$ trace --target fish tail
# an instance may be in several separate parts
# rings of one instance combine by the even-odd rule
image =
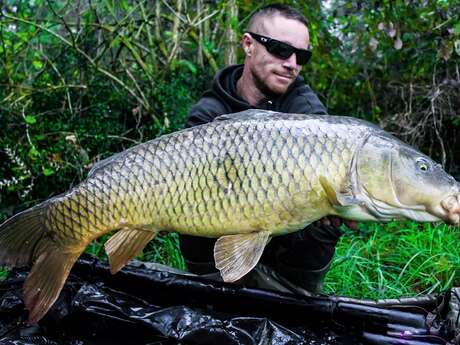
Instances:
[[[32,264],[34,256],[34,252],[37,245],[46,233],[43,224],[43,214],[46,209],[46,203],[42,203],[34,207],[19,213],[15,215],[0,225],[0,265],[6,265],[12,267],[19,267]]]
[[[84,248],[75,252],[67,252],[51,243],[45,243],[39,251],[38,256],[24,284],[24,302],[29,312],[29,323],[36,323],[47,313],[58,297],[73,265],[80,255]]]
[[[85,247],[81,246],[66,247],[54,239],[53,232],[46,228],[44,220],[47,207],[49,203],[45,202],[18,214],[9,219],[0,226],[0,265],[6,265],[12,267],[31,265],[33,266],[24,284],[24,302],[29,312],[29,323],[36,323],[44,316],[58,297],[71,268]]]

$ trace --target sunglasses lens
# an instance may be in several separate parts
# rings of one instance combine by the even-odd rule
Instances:
[[[297,62],[299,65],[303,65],[307,64],[310,59],[312,55],[312,52],[308,50],[305,50],[301,51],[297,51],[296,55],[297,61]]]
[[[283,43],[284,42],[274,42],[272,41],[270,45],[267,49],[270,53],[282,59],[288,59],[295,51],[296,55],[296,60],[299,65],[303,65],[307,64],[311,57],[312,53],[308,50],[297,50],[291,46]]]
[[[273,42],[271,46],[267,49],[270,53],[282,59],[287,59],[294,53],[294,49],[290,46],[282,43],[283,42]]]

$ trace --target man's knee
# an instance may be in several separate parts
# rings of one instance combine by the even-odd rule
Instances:
[[[213,254],[214,245],[217,239],[206,238],[184,235],[179,235],[180,243],[180,249],[186,264],[189,271],[196,274],[205,274],[217,272],[214,261]]]

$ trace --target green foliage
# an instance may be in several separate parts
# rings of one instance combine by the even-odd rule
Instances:
[[[7,268],[0,268],[0,282],[4,280],[8,277],[9,271]]]
[[[0,69],[0,81],[4,84],[0,91],[0,114],[3,125],[0,129],[0,178],[0,220],[17,211],[65,190],[82,180],[95,162],[132,145],[181,128],[191,104],[198,98],[210,76],[207,72],[198,72],[196,64],[188,59],[173,59],[171,65],[159,72],[156,64],[149,64],[149,58],[159,58],[142,52],[139,46],[145,36],[133,37],[129,30],[135,28],[139,5],[126,7],[128,3],[108,2],[82,11],[79,32],[70,18],[66,23],[65,13],[70,10],[64,2],[56,2],[53,8],[34,2],[5,8],[5,16],[0,23],[0,59],[3,69]],[[99,23],[100,18],[110,18],[114,22]],[[132,42],[123,39],[126,35]]]
[[[452,148],[457,145],[457,136],[449,130],[451,122],[458,118],[458,112],[453,110],[460,107],[460,89],[458,85],[458,63],[460,56],[454,48],[458,41],[457,26],[460,21],[460,1],[352,1],[334,0],[327,8],[315,1],[304,3],[303,9],[310,21],[314,54],[312,63],[305,68],[305,75],[314,89],[320,93],[331,114],[350,114],[378,123],[386,129],[396,134],[405,141],[417,146],[451,170],[458,170],[458,165],[453,158],[458,153]]]

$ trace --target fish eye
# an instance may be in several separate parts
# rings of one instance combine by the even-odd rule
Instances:
[[[429,171],[430,170],[430,166],[429,162],[428,162],[424,159],[418,159],[417,162],[417,166],[420,171],[425,172]]]

